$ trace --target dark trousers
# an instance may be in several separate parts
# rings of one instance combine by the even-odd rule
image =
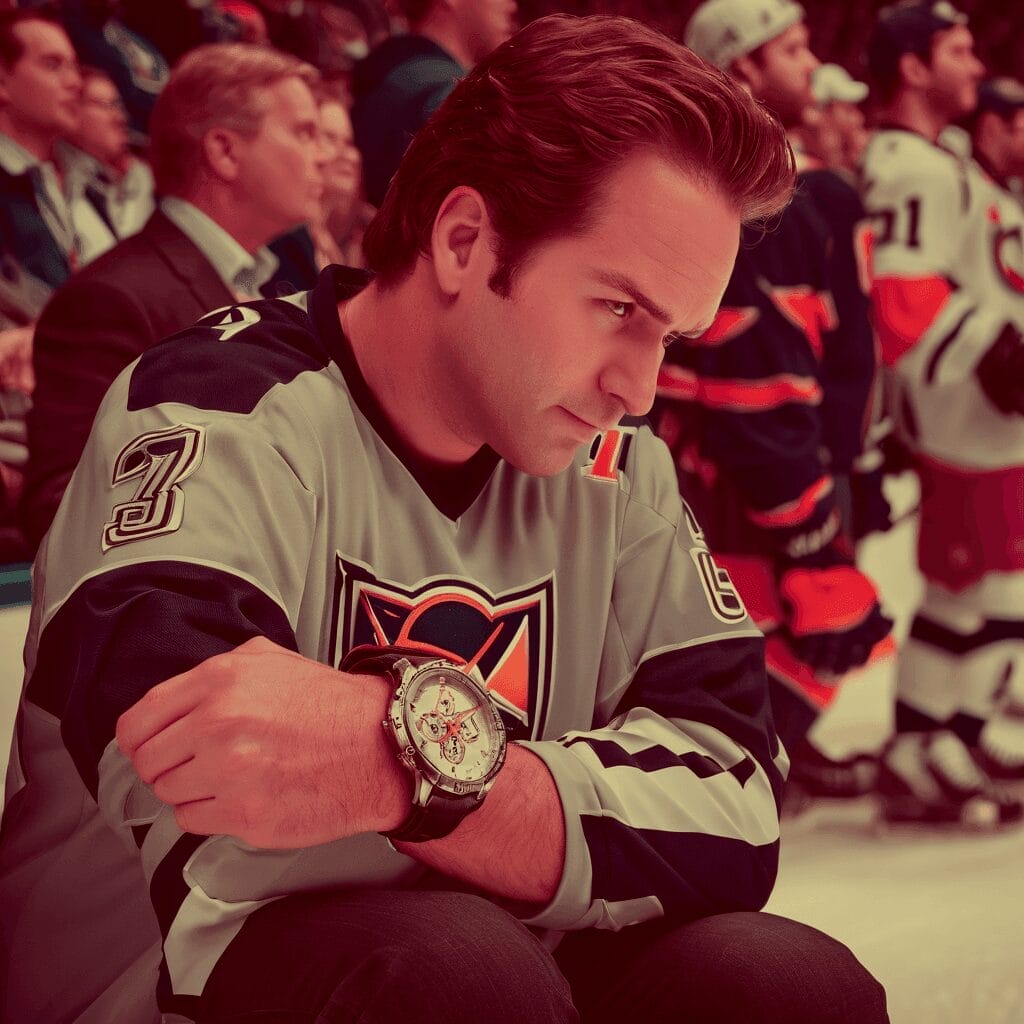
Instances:
[[[587,1024],[879,1024],[887,1021],[884,990],[845,946],[811,927],[766,913],[730,913],[673,926],[658,921],[613,932],[590,930],[569,935],[552,956],[517,920],[485,899],[462,893],[423,891],[362,891],[287,897],[255,912],[217,964],[199,1003],[201,1024],[355,1024],[558,1024],[581,1021]]]

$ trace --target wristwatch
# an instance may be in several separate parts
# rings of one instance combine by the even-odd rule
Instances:
[[[382,673],[395,685],[387,716],[381,725],[396,744],[398,758],[414,775],[411,813],[397,828],[381,834],[392,840],[419,842],[443,837],[453,831],[467,815],[480,807],[506,757],[505,726],[487,691],[459,666],[442,658],[377,647],[353,648],[338,667],[347,672]]]

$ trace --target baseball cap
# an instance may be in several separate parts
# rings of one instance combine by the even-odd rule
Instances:
[[[967,23],[968,17],[946,0],[904,0],[881,9],[867,44],[867,63],[873,76],[882,77],[894,70],[903,54],[913,53],[925,58],[929,52],[933,35]]]
[[[861,102],[867,97],[869,90],[868,84],[854,79],[840,64],[824,63],[814,70],[812,81],[812,92],[817,103],[823,105],[836,101],[856,104]]]
[[[1012,116],[1017,110],[1024,109],[1024,86],[1018,80],[1008,77],[998,77],[985,80],[979,85],[978,94],[977,113],[994,112],[1005,118]]]
[[[736,59],[754,50],[777,36],[804,17],[804,8],[794,0],[707,0],[695,12],[687,25],[684,41],[697,55],[724,70]]]

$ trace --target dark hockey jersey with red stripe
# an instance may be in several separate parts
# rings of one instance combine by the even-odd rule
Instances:
[[[681,486],[706,528],[711,549],[801,559],[832,543],[841,527],[833,475],[847,473],[860,450],[874,373],[874,340],[856,264],[853,241],[860,210],[855,191],[830,171],[803,175],[795,199],[776,225],[745,229],[735,269],[714,324],[697,342],[678,341],[669,351],[659,379],[658,399],[652,413],[659,433],[673,451]],[[831,227],[822,210],[835,220]]]

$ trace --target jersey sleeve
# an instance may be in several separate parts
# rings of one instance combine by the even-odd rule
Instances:
[[[170,401],[133,409],[140,397],[130,392],[131,368],[113,385],[37,562],[37,584],[44,594],[40,638],[25,697],[58,719],[63,743],[108,825],[141,860],[163,941],[167,1011],[181,994],[197,995],[209,970],[247,916],[260,903],[282,893],[274,885],[294,866],[289,857],[255,852],[231,837],[192,836],[179,830],[173,814],[138,777],[114,740],[117,718],[156,684],[260,634],[289,649],[297,650],[296,623],[308,575],[317,503],[294,454],[315,446],[311,428],[294,405],[284,410],[272,395],[248,411],[224,413]],[[224,359],[235,359],[233,401],[244,391],[242,357],[223,346]]]
[[[632,493],[625,512],[603,659],[601,692],[592,729],[571,732],[557,741],[527,743],[551,769],[563,803],[567,837],[564,876],[552,903],[526,923],[550,928],[619,927],[663,915],[684,919],[730,910],[760,908],[772,889],[778,861],[778,799],[787,762],[774,733],[769,709],[762,636],[752,624],[726,573],[715,564],[694,518],[682,507],[668,454],[644,429],[646,443],[631,472],[644,474],[646,486]]]
[[[999,303],[978,303],[976,293],[963,278],[969,271],[959,263],[973,248],[968,245],[968,233],[978,230],[967,169],[956,158],[937,149],[898,150],[887,159],[880,143],[866,166],[863,193],[866,212],[871,221],[871,301],[883,361],[911,383],[930,385],[954,384],[973,376],[980,359],[995,341],[1008,318]]]

